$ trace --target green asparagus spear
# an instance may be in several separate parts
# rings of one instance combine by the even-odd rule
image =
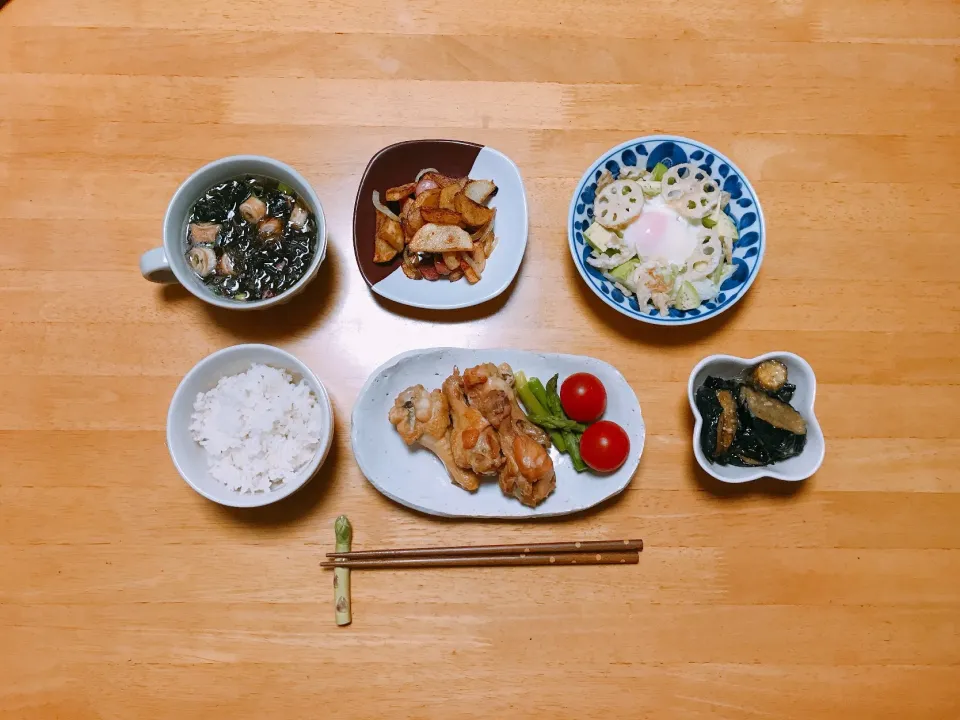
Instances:
[[[581,456],[579,449],[580,436],[570,431],[565,431],[563,435],[567,451],[570,456],[573,468],[579,473],[588,469]]]
[[[352,620],[350,596],[350,570],[346,568],[334,568],[335,615],[336,625],[343,626],[350,624]],[[340,515],[335,522],[336,552],[350,552],[352,543],[352,526],[346,515]]]
[[[528,386],[540,404],[542,406],[547,410],[547,414],[552,414],[548,403],[547,394],[541,382],[538,378],[534,377],[529,379]]]
[[[552,376],[545,389],[539,379],[535,378],[528,379],[522,371],[515,374],[517,393],[527,410],[531,422],[547,430],[552,442],[560,453],[568,452],[568,441],[564,429],[571,428],[570,432],[582,432],[584,427],[569,420],[563,412],[557,392],[558,375]],[[576,442],[575,434],[572,441]]]
[[[553,444],[557,449],[561,453],[566,453],[566,446],[563,435],[560,431],[548,431],[549,436]]]
[[[556,373],[548,382],[546,386],[547,404],[547,408],[551,414],[555,415],[562,418],[566,418],[557,390],[558,380],[558,376]]]
[[[659,162],[654,166],[651,172],[651,178],[656,181],[660,181],[663,177],[669,168],[663,163]]]
[[[542,406],[534,395],[530,388],[530,384],[522,370],[515,373],[515,385],[518,396],[529,414],[546,415],[548,411]]]
[[[582,433],[586,430],[586,426],[580,423],[564,418],[560,418],[550,415],[541,415],[530,413],[529,420],[536,425],[548,430],[574,431],[572,432]]]
[[[558,376],[556,373],[546,384],[547,408],[551,414],[561,418],[567,418],[562,409],[561,403],[557,392]],[[563,453],[567,452],[567,443],[562,433],[555,431],[551,431],[551,437],[560,452]]]

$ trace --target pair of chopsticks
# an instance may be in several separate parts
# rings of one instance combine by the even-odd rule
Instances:
[[[638,564],[644,541],[637,540],[595,541],[502,545],[391,549],[326,553],[327,561],[320,564],[325,568],[371,569],[443,567],[481,567]]]

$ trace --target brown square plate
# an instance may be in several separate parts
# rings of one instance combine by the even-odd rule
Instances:
[[[379,151],[370,161],[361,180],[354,211],[354,244],[356,260],[361,273],[374,292],[388,299],[410,306],[431,309],[455,309],[477,305],[495,298],[507,289],[519,270],[527,242],[528,228],[528,206],[523,182],[517,165],[500,151],[478,144],[452,140],[414,140],[394,144]],[[373,263],[376,211],[372,202],[373,191],[377,190],[382,194],[389,188],[413,181],[419,171],[425,168],[434,168],[444,175],[492,180],[499,189],[487,205],[497,209],[493,230],[499,241],[489,259],[478,283],[471,285],[464,279],[454,282],[446,281],[411,280],[402,273],[399,258],[389,264]]]

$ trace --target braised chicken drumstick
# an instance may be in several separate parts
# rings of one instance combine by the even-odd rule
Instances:
[[[463,380],[469,400],[496,429],[505,461],[498,474],[498,481],[504,494],[514,497],[524,504],[534,508],[550,495],[556,487],[556,476],[553,464],[548,452],[549,438],[542,430],[529,422],[519,405],[515,394],[513,372],[509,365],[495,366],[490,362],[465,370]]]
[[[479,474],[493,474],[505,463],[497,433],[480,411],[468,404],[459,370],[454,367],[454,373],[444,381],[442,389],[444,396],[448,403],[452,417],[452,428],[450,434],[453,457],[459,467],[469,469]]]
[[[473,492],[479,488],[479,478],[473,471],[458,466],[454,459],[450,441],[451,421],[449,405],[443,393],[439,390],[427,391],[421,384],[406,389],[398,395],[388,417],[404,441],[409,446],[418,443],[435,454],[443,463],[453,482],[466,490]]]

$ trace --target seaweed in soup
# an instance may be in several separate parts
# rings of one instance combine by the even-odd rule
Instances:
[[[245,199],[249,193],[241,180],[232,180],[216,186],[207,191],[195,204],[191,213],[189,222],[210,222],[221,223],[226,221],[237,205]]]
[[[290,288],[304,275],[316,251],[317,234],[316,217],[293,189],[273,179],[260,176],[246,176],[224,182],[208,190],[194,205],[189,216],[186,240],[188,259],[207,259],[207,249],[198,250],[197,245],[212,249],[215,259],[213,273],[205,264],[197,274],[213,293],[238,300],[258,300],[275,296]],[[196,269],[201,266],[195,261],[192,266]]]

